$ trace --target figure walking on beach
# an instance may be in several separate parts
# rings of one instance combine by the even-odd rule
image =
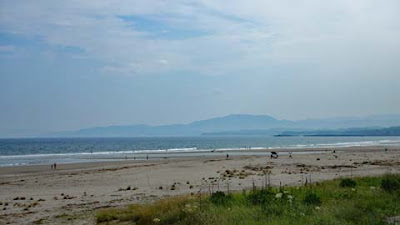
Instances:
[[[56,170],[57,164],[55,162],[53,166],[54,170]]]

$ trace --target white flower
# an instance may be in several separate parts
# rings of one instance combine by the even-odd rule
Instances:
[[[283,194],[282,193],[278,193],[274,196],[277,198],[281,198]]]
[[[320,210],[320,207],[316,206],[315,208],[316,210]]]
[[[350,189],[353,191],[356,191],[356,189],[354,188]]]
[[[293,199],[293,196],[292,195],[288,195],[287,198],[289,199]]]
[[[375,190],[376,189],[373,185],[372,187],[371,185],[370,190]]]
[[[153,222],[157,222],[155,223],[160,222],[160,219],[159,218],[155,218],[154,217]]]

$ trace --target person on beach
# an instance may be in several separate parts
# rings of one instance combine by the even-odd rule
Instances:
[[[292,158],[292,152],[290,150],[289,154],[289,158]]]
[[[52,163],[51,166],[51,170],[55,169],[54,168]]]
[[[53,165],[54,170],[56,170],[57,164],[55,162]]]
[[[146,160],[150,159],[149,158],[148,154],[147,156],[146,154]]]
[[[227,154],[226,157],[226,159],[229,159],[229,154]]]

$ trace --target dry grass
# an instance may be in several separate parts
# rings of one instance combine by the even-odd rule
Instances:
[[[195,198],[188,196],[177,196],[179,197],[168,198],[157,201],[155,204],[138,204],[132,205],[128,207],[120,209],[107,209],[99,211],[97,215],[96,219],[98,223],[111,222],[125,222],[129,221],[136,224],[141,224],[145,225],[150,224],[158,224],[158,220],[163,221],[163,224],[172,224],[181,220],[183,220],[198,206],[195,206]]]

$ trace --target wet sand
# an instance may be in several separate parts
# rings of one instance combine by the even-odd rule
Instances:
[[[270,159],[269,154],[270,150],[251,150],[255,155],[237,156],[232,153],[228,159],[224,156],[219,155],[203,157],[193,157],[153,160],[132,160],[104,162],[66,164],[58,165],[56,170],[51,170],[49,165],[14,167],[0,168],[0,224],[94,224],[94,209],[115,206],[121,206],[132,203],[152,201],[166,196],[223,190],[239,190],[252,188],[253,184],[260,187],[269,183],[273,185],[302,185],[306,182],[313,182],[348,176],[363,176],[378,175],[388,173],[400,173],[400,147],[388,147],[388,151],[383,151],[384,147],[361,147],[335,148],[336,153],[332,153],[332,149],[284,149],[277,151],[283,153],[276,159]],[[320,151],[316,154],[298,154],[309,151]],[[288,151],[294,151],[293,157],[289,158]],[[260,156],[259,152],[267,154]]]

